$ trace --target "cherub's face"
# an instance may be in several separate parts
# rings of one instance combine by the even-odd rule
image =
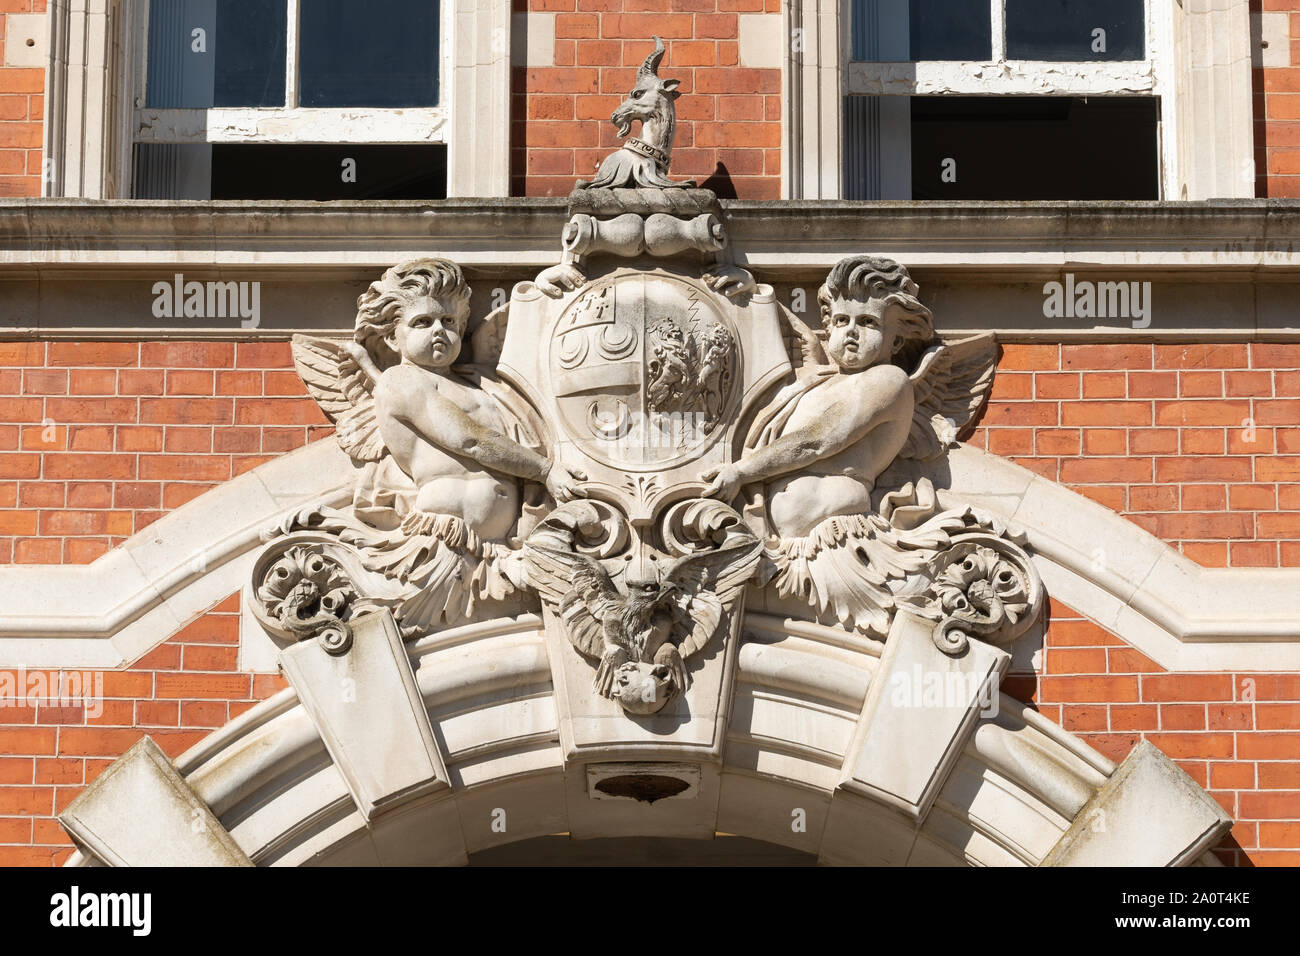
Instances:
[[[894,352],[897,324],[890,314],[895,307],[886,304],[884,299],[874,297],[865,301],[837,298],[831,300],[830,313],[826,321],[827,337],[825,347],[828,355],[842,370],[855,371],[890,360]]]
[[[468,308],[467,303],[429,295],[421,295],[408,301],[400,313],[389,343],[402,357],[404,362],[431,369],[442,370],[452,365],[459,355]]]

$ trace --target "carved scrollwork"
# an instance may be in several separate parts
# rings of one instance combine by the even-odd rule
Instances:
[[[935,622],[934,643],[947,654],[962,654],[973,637],[997,645],[1008,645],[1023,634],[1036,617],[1042,601],[1042,583],[1027,554],[1002,524],[972,508],[941,509],[928,479],[885,496],[879,514],[830,517],[817,525],[806,537],[779,539],[766,552],[773,586],[779,595],[801,598],[824,615],[885,640],[897,609],[904,606]]]
[[[282,642],[318,637],[333,653],[347,650],[350,618],[363,609],[388,608],[407,639],[483,616],[544,609],[549,642],[562,636],[593,666],[595,691],[635,716],[650,716],[689,695],[690,683],[714,658],[701,650],[735,631],[745,589],[756,581],[773,605],[887,640],[898,611],[904,607],[934,622],[934,643],[947,654],[962,654],[972,640],[1007,645],[1025,631],[1042,606],[1042,586],[1024,548],[991,517],[967,507],[944,507],[917,463],[937,460],[971,428],[993,382],[997,345],[990,334],[945,342],[904,265],[865,254],[837,262],[816,294],[821,327],[810,328],[732,258],[723,209],[713,193],[669,180],[678,82],[657,76],[665,48],[659,41],[612,118],[624,138],[638,121],[643,128],[571,195],[560,263],[514,288],[510,301],[476,322],[464,273],[445,259],[414,260],[391,268],[361,296],[352,340],[295,337],[295,365],[358,470],[350,509],[309,508],[285,518],[256,562],[248,600],[268,631]],[[584,666],[565,649],[564,667]]]
[[[337,619],[344,622],[364,610],[389,608],[407,639],[426,633],[436,626],[454,624],[470,618],[481,604],[504,601],[520,590],[519,553],[504,545],[481,541],[459,518],[417,512],[409,515],[399,528],[389,531],[376,530],[348,513],[314,506],[295,513],[263,535],[269,542],[255,562],[250,591],[254,612],[272,637],[283,644],[300,638],[294,629],[281,622],[279,609],[272,611],[269,604],[286,582],[296,582],[303,575],[293,570],[289,557],[293,554],[306,571],[307,554],[315,556],[311,568],[323,563],[346,583],[346,601]],[[330,599],[320,612],[328,614],[335,603]],[[308,636],[324,636],[313,630]]]
[[[288,641],[298,641],[316,638],[332,654],[345,653],[352,644],[352,632],[347,620],[353,615],[358,602],[356,588],[340,563],[326,551],[328,546],[318,542],[290,543],[270,549],[261,556],[253,575],[253,592],[256,598],[255,613],[273,633],[277,631]]]
[[[953,657],[964,653],[972,638],[997,646],[1008,646],[1024,633],[1037,616],[1042,602],[1041,581],[1026,552],[1013,541],[985,534],[968,535],[936,557],[928,571],[929,585],[921,594],[911,596],[907,603],[920,614],[935,621],[933,639],[937,648]]]

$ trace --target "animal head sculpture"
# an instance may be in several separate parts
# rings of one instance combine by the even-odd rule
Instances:
[[[657,142],[651,144],[671,150],[671,139],[675,125],[675,101],[681,94],[679,90],[680,81],[676,79],[661,79],[656,72],[665,54],[665,47],[660,37],[655,37],[656,46],[653,52],[649,54],[638,71],[635,85],[629,95],[611,115],[611,121],[616,125],[620,139],[627,136],[634,121],[642,121],[644,138],[654,140],[666,129],[669,137],[667,144]]]
[[[655,47],[638,70],[636,83],[626,99],[611,113],[611,122],[616,126],[619,137],[627,140],[623,147],[603,161],[593,181],[579,184],[579,188],[624,188],[655,187],[660,188],[693,186],[694,182],[674,182],[667,179],[675,130],[675,101],[680,95],[680,80],[660,78],[658,68],[666,52],[662,39],[655,36]],[[628,138],[634,121],[641,123],[640,136]]]

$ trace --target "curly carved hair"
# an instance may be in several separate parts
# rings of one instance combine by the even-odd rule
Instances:
[[[870,256],[843,258],[834,266],[818,292],[818,300],[824,329],[828,327],[832,300],[836,298],[857,299],[883,298],[886,304],[897,305],[901,310],[899,334],[895,344],[898,353],[910,346],[927,346],[934,340],[933,318],[932,311],[919,301],[919,288],[904,266],[892,259]]]
[[[463,333],[468,320],[470,289],[459,266],[447,259],[426,258],[400,263],[387,270],[358,297],[354,338],[373,356],[390,354],[391,350],[385,340],[392,336],[402,308],[417,297],[429,295],[445,299],[456,305],[459,329]]]

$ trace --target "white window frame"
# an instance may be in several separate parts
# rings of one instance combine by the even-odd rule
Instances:
[[[439,106],[413,109],[342,108],[328,109],[298,107],[297,49],[299,0],[286,0],[289,12],[286,64],[286,106],[262,108],[154,109],[144,107],[147,72],[148,0],[50,0],[51,37],[45,136],[47,172],[44,195],[92,198],[131,198],[135,143],[338,143],[357,144],[444,143],[448,149],[447,196],[453,197],[509,195],[510,0],[447,0],[441,4]]]
[[[1008,60],[1005,54],[1005,0],[990,0],[993,46],[989,61],[925,61],[910,63],[872,63],[851,61],[850,0],[791,0],[786,11],[788,34],[802,39],[787,50],[785,94],[785,195],[789,198],[841,198],[842,98],[847,95],[1003,95],[1022,94],[1093,95],[1151,95],[1161,98],[1161,197],[1166,199],[1253,198],[1255,187],[1248,0],[1146,0],[1146,60],[1076,62]]]

